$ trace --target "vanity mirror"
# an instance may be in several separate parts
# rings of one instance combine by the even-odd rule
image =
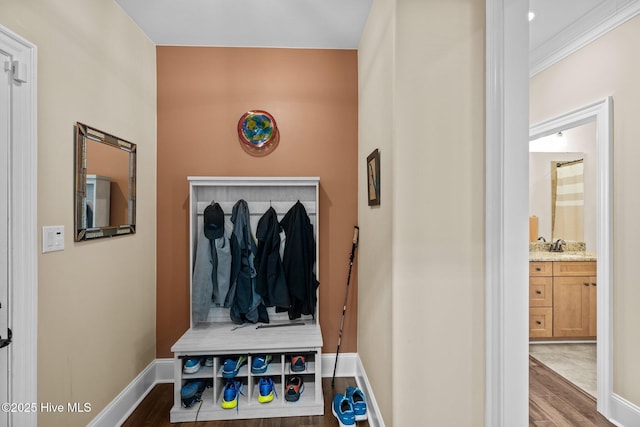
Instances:
[[[136,187],[136,144],[78,122],[75,126],[75,148],[74,219],[75,226],[74,241],[79,241],[135,233]]]

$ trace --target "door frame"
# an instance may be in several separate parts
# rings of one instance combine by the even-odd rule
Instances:
[[[610,419],[613,394],[612,385],[613,372],[612,367],[612,282],[612,212],[612,120],[613,102],[611,96],[602,100],[562,115],[531,126],[530,135],[531,140],[551,135],[563,130],[596,121],[596,243],[597,263],[597,361],[596,365],[597,377],[597,410]]]
[[[485,426],[506,427],[528,426],[528,293],[527,286],[513,286],[514,283],[528,283],[528,248],[521,243],[528,241],[528,171],[529,111],[528,0],[485,0],[486,20],[485,56],[486,60],[485,149],[485,355]],[[598,320],[598,335],[603,344],[598,346],[598,361],[607,365],[604,370],[611,373],[611,312],[607,324]],[[598,377],[598,409],[606,418],[611,419],[612,403],[611,375],[607,378]],[[608,219],[609,234],[602,238],[601,233],[607,233],[602,227],[596,233],[603,245],[602,253],[611,256],[611,217],[609,212],[597,212]],[[599,267],[598,281],[606,277],[611,281],[610,265]],[[598,302],[605,309],[611,309],[611,301],[600,295],[604,289],[598,289]],[[598,161],[611,162],[607,156]],[[602,191],[606,183],[599,182]],[[611,192],[607,196],[610,203]]]
[[[19,403],[37,403],[37,321],[38,299],[37,285],[38,273],[37,174],[37,49],[35,45],[0,24],[0,49],[6,52],[23,67],[25,82],[12,85],[11,126],[10,186],[9,237],[10,252],[9,267],[9,323],[13,333],[13,342],[9,347],[9,392],[10,402]],[[37,413],[11,414],[20,425],[29,426],[37,425]]]

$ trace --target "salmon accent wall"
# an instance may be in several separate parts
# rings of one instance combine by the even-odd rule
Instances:
[[[324,352],[335,352],[345,292],[353,228],[357,221],[358,76],[356,50],[271,49],[262,48],[173,47],[157,47],[158,162],[157,182],[157,357],[172,357],[171,346],[189,327],[188,176],[320,176],[319,316],[324,340]],[[267,156],[257,157],[247,154],[238,141],[236,126],[242,114],[251,109],[266,110],[274,116],[280,131],[279,146]],[[354,267],[340,352],[357,352],[357,275]]]

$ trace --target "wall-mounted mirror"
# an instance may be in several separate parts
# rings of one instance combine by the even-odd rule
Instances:
[[[135,233],[136,187],[136,144],[127,141],[81,123],[75,123],[75,190],[74,211],[75,227],[74,240],[79,241]]]
[[[530,216],[538,216],[538,236],[544,237],[547,241],[561,239],[568,241],[585,242],[589,249],[595,248],[596,228],[596,165],[596,123],[593,121],[571,127],[566,127],[556,133],[531,140],[529,159],[529,194]]]

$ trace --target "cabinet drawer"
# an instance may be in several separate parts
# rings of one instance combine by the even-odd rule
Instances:
[[[529,282],[529,307],[551,307],[553,302],[553,277],[530,277]]]
[[[552,262],[548,261],[533,261],[529,263],[529,276],[552,276],[553,269],[552,266]]]
[[[553,276],[596,276],[596,262],[592,261],[568,261],[566,262],[553,262]]]
[[[529,330],[530,328],[529,337],[551,337],[553,329],[553,308],[545,308],[535,307],[529,309]]]

